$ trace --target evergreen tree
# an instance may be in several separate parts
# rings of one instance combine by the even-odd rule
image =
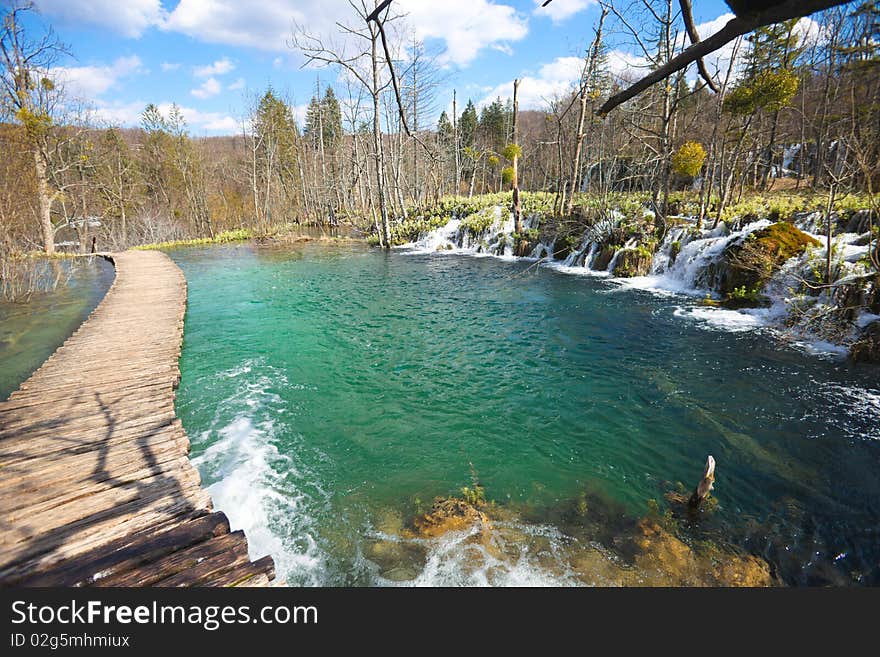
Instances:
[[[458,128],[460,148],[464,148],[473,146],[476,136],[478,121],[476,109],[472,101],[469,100],[459,120]]]
[[[508,132],[512,114],[512,108],[499,97],[483,108],[480,114],[479,127],[482,138],[485,145],[496,152],[500,152],[508,142]]]
[[[438,121],[437,130],[439,143],[445,147],[451,146],[454,138],[453,133],[453,126],[446,112],[444,110],[440,116]]]
[[[341,140],[343,133],[341,109],[332,88],[328,86],[322,99],[319,100],[317,96],[312,97],[306,112],[306,119],[304,131],[304,137],[315,149],[321,147],[323,137],[323,148],[329,149],[337,145]]]
[[[334,147],[340,143],[343,133],[341,108],[332,88],[328,85],[321,103],[321,108],[323,112],[322,121],[325,147]]]
[[[305,123],[303,135],[307,142],[314,148],[318,148],[320,144],[321,126],[323,122],[322,113],[322,106],[317,96],[312,96],[306,111]]]

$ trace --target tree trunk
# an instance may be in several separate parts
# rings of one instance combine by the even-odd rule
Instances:
[[[458,196],[460,192],[460,174],[461,170],[460,159],[460,146],[458,136],[457,101],[457,92],[453,89],[453,137],[454,159],[454,165],[455,169],[454,176],[454,190],[453,195]]]
[[[515,231],[517,235],[521,235],[523,231],[521,213],[518,177],[518,161],[519,157],[516,153],[513,158],[513,178],[512,182],[513,192],[513,209],[515,225]],[[518,117],[518,87],[521,80],[515,79],[513,85],[513,143],[518,145],[518,131],[517,127]]]
[[[38,149],[34,149],[34,154],[36,178],[38,190],[39,219],[43,240],[44,250],[47,255],[55,254],[54,233],[51,217],[52,195],[48,179],[47,167]]]
[[[371,26],[372,41],[371,46],[372,80],[373,86],[371,93],[373,101],[373,130],[374,152],[378,198],[381,220],[382,235],[385,248],[390,248],[391,244],[390,230],[384,180],[385,167],[380,120],[380,91],[379,64],[377,54],[377,30]]]

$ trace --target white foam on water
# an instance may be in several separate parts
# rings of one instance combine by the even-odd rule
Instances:
[[[767,326],[766,316],[754,309],[750,312],[711,307],[678,307],[673,312],[674,316],[697,320],[700,327],[710,329],[737,332],[752,331]]]
[[[827,413],[829,408],[833,408],[836,417],[835,430],[843,437],[860,440],[871,440],[880,441],[880,389],[870,389],[855,385],[846,385],[834,383],[812,381],[820,398],[820,403],[816,404],[813,411],[808,415],[821,416]],[[869,421],[865,422],[866,417]]]
[[[610,278],[612,274],[608,271],[594,270],[588,267],[565,265],[563,261],[549,260],[545,260],[540,266],[562,274],[599,278]]]
[[[875,314],[868,312],[863,312],[856,318],[855,325],[859,328],[863,329],[873,322],[880,320],[880,314]]]
[[[802,339],[791,342],[792,345],[801,349],[814,356],[827,357],[838,359],[842,359],[847,357],[849,353],[848,347],[836,344],[820,339]]]
[[[510,552],[487,548],[478,537],[480,530],[476,525],[458,532],[450,532],[439,538],[420,541],[427,549],[427,557],[423,568],[413,580],[401,582],[392,582],[379,577],[378,582],[383,585],[423,587],[457,586],[480,587],[553,587],[582,585],[560,554],[560,533],[553,527],[536,525],[517,525],[514,529],[524,535],[538,536],[549,540],[551,555],[543,555],[545,561],[549,558],[554,567],[552,571],[538,562],[537,555],[531,552],[526,541],[519,545],[517,554],[510,556]],[[490,539],[503,544],[503,538],[493,530]]]
[[[321,489],[313,472],[295,460],[295,450],[286,449],[282,454],[274,443],[285,416],[281,397],[271,391],[273,386],[287,386],[285,375],[257,360],[251,360],[220,374],[224,377],[240,379],[236,392],[219,403],[212,426],[202,433],[200,442],[210,444],[193,462],[202,474],[203,481],[212,482],[207,487],[216,508],[226,514],[233,530],[243,529],[247,537],[249,556],[253,560],[270,554],[274,559],[279,579],[292,584],[317,585],[324,583],[326,555],[316,541],[315,508],[324,501],[315,497],[315,491]]]

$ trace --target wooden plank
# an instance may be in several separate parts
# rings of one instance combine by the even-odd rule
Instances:
[[[244,533],[231,531],[224,514],[212,512],[212,503],[188,457],[189,441],[174,411],[186,302],[186,279],[169,258],[159,252],[128,252],[110,255],[117,275],[106,296],[86,321],[6,402],[0,402],[0,586],[163,585],[266,586],[275,579],[274,564],[269,556],[250,563]]]

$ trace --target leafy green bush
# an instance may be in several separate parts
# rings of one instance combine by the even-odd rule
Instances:
[[[699,142],[691,141],[687,141],[672,155],[672,168],[677,175],[693,178],[697,176],[701,170],[705,161],[707,154],[703,146]]]
[[[461,223],[461,227],[474,237],[478,237],[492,226],[495,219],[494,212],[494,208],[490,208],[480,211],[465,218]]]

